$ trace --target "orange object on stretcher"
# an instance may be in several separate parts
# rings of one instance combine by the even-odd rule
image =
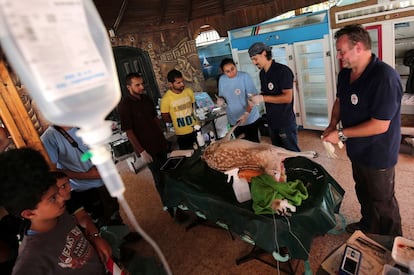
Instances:
[[[250,184],[252,177],[254,177],[259,176],[263,174],[264,174],[264,170],[260,169],[240,169],[238,173],[239,178],[245,178]]]

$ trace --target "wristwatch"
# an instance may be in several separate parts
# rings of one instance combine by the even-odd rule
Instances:
[[[345,136],[343,132],[343,129],[339,129],[338,132],[338,136],[340,141],[344,142],[349,138]]]
[[[88,238],[92,238],[91,239],[96,237],[100,237],[100,233],[94,233],[87,235],[90,237]]]

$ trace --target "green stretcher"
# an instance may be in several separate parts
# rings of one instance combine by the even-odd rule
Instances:
[[[244,240],[269,253],[279,252],[280,248],[286,247],[290,258],[307,260],[312,241],[315,236],[323,235],[336,226],[335,213],[338,213],[345,192],[339,185],[327,172],[322,166],[309,159],[302,157],[294,157],[285,159],[284,163],[288,181],[299,179],[302,180],[308,190],[309,195],[289,218],[277,215],[258,215],[253,212],[251,200],[241,203],[237,201],[232,188],[232,182],[227,183],[227,177],[224,173],[211,169],[205,162],[200,159],[200,153],[196,152],[192,157],[184,159],[177,168],[162,172],[162,180],[165,185],[165,191],[163,197],[164,205],[170,208],[182,206],[194,212],[200,216],[239,235]]]

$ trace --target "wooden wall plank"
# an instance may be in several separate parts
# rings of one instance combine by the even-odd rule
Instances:
[[[12,138],[17,148],[26,147],[30,147],[41,152],[48,162],[51,163],[49,157],[31,120],[14,84],[4,61],[5,60],[0,60],[0,79],[1,83],[0,88],[0,112],[1,118]]]

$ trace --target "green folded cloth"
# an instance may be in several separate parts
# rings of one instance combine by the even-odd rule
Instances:
[[[277,182],[272,176],[265,174],[252,178],[251,187],[251,194],[253,202],[253,209],[256,214],[273,214],[274,212],[271,207],[271,203],[276,199],[287,199],[290,204],[297,206],[301,205],[302,201],[308,198],[308,192],[302,181],[298,180],[286,182]]]

